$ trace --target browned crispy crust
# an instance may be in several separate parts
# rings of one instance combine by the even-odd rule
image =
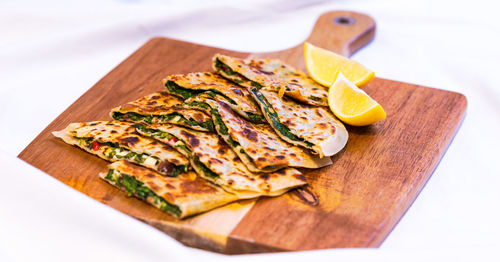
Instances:
[[[305,140],[313,144],[312,150],[321,156],[330,156],[337,153],[346,145],[348,137],[347,131],[342,123],[334,117],[334,116],[326,107],[318,107],[296,103],[292,100],[285,97],[280,98],[278,94],[265,88],[258,90],[272,106],[273,109],[277,114],[281,123],[288,127],[292,133]],[[283,139],[293,144],[302,145],[298,142],[294,141],[283,135],[276,129],[276,133],[280,135]]]
[[[150,138],[144,137],[138,134],[132,124],[132,123],[120,121],[92,121],[94,122],[73,123],[69,124],[64,130],[53,132],[55,136],[60,138],[68,144],[75,145],[89,152],[109,161],[117,161],[108,157],[108,146],[102,146],[97,150],[93,150],[82,144],[79,138],[91,138],[102,143],[117,143],[122,147],[136,153],[140,154],[145,153],[158,158],[161,162],[166,161],[175,165],[189,165],[188,159],[173,148],[167,145]],[[140,164],[150,168],[157,168],[145,162]]]
[[[305,177],[297,170],[293,168],[286,168],[270,173],[251,173],[234,152],[217,134],[205,132],[200,132],[177,126],[165,124],[152,124],[149,128],[165,132],[184,142],[191,152],[191,161],[193,169],[202,177],[222,187],[227,191],[237,194],[241,198],[250,198],[263,195],[270,196],[278,195],[283,193],[290,189],[307,183]],[[197,157],[204,165],[219,177],[215,178],[209,176],[198,167],[193,158]],[[156,139],[174,146],[176,142],[171,139],[156,137]]]
[[[180,74],[168,76],[164,79],[164,83],[171,81],[184,88],[194,90],[203,90],[207,91],[212,90],[219,92],[224,95],[217,95],[217,98],[227,102],[229,106],[241,116],[251,121],[253,120],[248,117],[248,113],[258,115],[263,117],[259,107],[252,98],[247,90],[222,77],[218,74],[210,72],[198,72],[196,73]],[[180,96],[175,92],[168,92],[174,95]]]
[[[116,112],[123,113],[127,113],[131,112],[146,116],[160,116],[175,113],[182,115],[187,119],[191,119],[199,123],[203,123],[212,120],[209,116],[202,112],[197,110],[189,109],[179,106],[184,100],[176,96],[171,95],[167,92],[156,92],[120,106],[113,108],[110,113],[111,117]],[[196,126],[189,125],[182,121],[177,121],[173,120],[168,122],[168,123],[190,127],[190,128],[202,131],[209,131],[201,126]],[[152,118],[153,123],[158,123],[160,122],[159,118]],[[127,119],[127,121],[133,121],[133,119]]]
[[[215,70],[220,71],[215,66],[216,59],[220,60],[232,70],[240,74],[250,81],[243,81],[239,84],[248,88],[253,86],[251,81],[256,82],[263,86],[270,88],[275,91],[285,88],[284,94],[298,101],[312,105],[319,106],[328,106],[327,98],[328,93],[326,88],[317,83],[305,73],[285,63],[278,59],[243,59],[231,57],[219,54],[216,54],[213,59],[213,66]]]
[[[183,218],[221,206],[238,199],[236,195],[229,193],[201,178],[191,171],[181,174],[176,177],[169,177],[163,176],[149,169],[135,165],[127,161],[121,160],[109,165],[108,168],[133,177],[137,180],[141,182],[158,196],[163,198],[167,202],[178,207],[181,212],[179,218]],[[154,206],[159,207],[159,203],[155,202],[153,198],[148,198],[146,201]],[[113,180],[106,179],[107,172],[99,175],[108,182],[116,186]]]
[[[210,97],[205,95],[201,95],[187,100],[200,101],[208,104],[217,111],[228,130],[227,137],[219,133],[233,149],[250,171],[257,172],[271,172],[281,168],[290,166],[295,167],[318,168],[328,165],[332,163],[329,158],[321,158],[317,155],[312,154],[309,150],[289,143],[281,139],[268,124],[254,124],[238,117],[228,105],[223,101],[217,101]],[[238,142],[241,148],[237,148],[226,140],[230,138]]]

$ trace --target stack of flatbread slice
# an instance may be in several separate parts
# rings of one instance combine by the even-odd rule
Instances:
[[[347,141],[348,135],[347,131],[341,122],[335,118],[327,108],[321,106],[327,105],[327,93],[326,89],[313,81],[310,77],[279,60],[272,60],[268,59],[260,60],[249,59],[244,60],[218,54],[213,57],[213,68],[223,76],[246,87],[260,107],[266,119],[270,125],[282,139],[290,143],[308,148],[322,157],[334,155],[344,147]],[[283,93],[290,98],[282,97],[279,93]],[[307,104],[297,103],[291,99],[302,102]]]
[[[246,89],[233,83],[214,73],[206,72],[204,73],[195,73],[172,75],[164,79],[164,83],[168,92],[173,95],[186,99],[203,94],[213,97],[225,102],[235,111],[241,116],[247,120],[256,123],[267,123],[257,104],[252,98]]]
[[[178,126],[170,125],[155,124],[147,127],[138,125],[137,130],[143,135],[157,139],[174,147],[179,147],[189,159],[194,170],[203,178],[215,184],[220,186],[227,191],[236,194],[240,198],[251,198],[263,195],[268,196],[274,196],[279,195],[285,192],[289,189],[306,183],[306,179],[298,170],[289,167],[268,173],[252,173],[248,169],[235,153],[217,134],[205,132],[199,132]]]
[[[288,65],[277,59],[243,59],[235,58],[219,54],[216,54],[213,58],[213,68],[224,77],[247,88],[255,87],[256,88],[267,88],[276,91],[283,90],[286,95],[306,104],[317,106],[328,106],[327,98],[328,94],[327,89],[317,83],[306,74]]]
[[[186,106],[202,110],[211,115],[214,121],[217,132],[246,165],[249,170],[255,172],[271,172],[288,166],[312,168],[319,168],[328,165],[332,163],[330,158],[319,158],[319,156],[313,154],[307,149],[288,143],[280,138],[269,125],[255,124],[249,122],[237,116],[226,102],[214,99],[205,95],[201,95],[186,100]]]
[[[113,163],[108,166],[108,171],[99,174],[105,181],[154,206],[179,218],[183,218],[221,206],[233,201],[264,196],[278,196],[290,190],[308,184],[305,177],[297,168],[319,168],[332,164],[330,156],[341,150],[346,144],[348,135],[344,126],[326,108],[326,89],[317,84],[304,73],[278,60],[247,60],[216,54],[213,59],[214,72],[200,72],[167,76],[164,80],[165,90],[151,94],[112,109],[110,115],[114,120],[69,124],[64,130],[53,132],[56,137]]]

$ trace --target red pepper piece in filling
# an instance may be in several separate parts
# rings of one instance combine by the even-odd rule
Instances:
[[[93,141],[92,144],[92,149],[94,150],[98,150],[100,148],[101,144],[99,142]]]
[[[170,141],[174,143],[176,143],[178,140],[176,138],[172,137],[171,139],[170,137]]]

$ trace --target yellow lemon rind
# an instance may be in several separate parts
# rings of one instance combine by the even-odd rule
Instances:
[[[372,124],[386,118],[386,113],[380,104],[379,104],[367,94],[347,79],[345,77],[341,72],[338,72],[336,81],[330,86],[328,97],[329,106],[334,115],[340,119],[344,123],[354,126],[363,126]],[[344,103],[346,100],[341,98],[347,98],[344,96],[338,96],[339,92],[345,92],[346,89],[351,90],[357,93],[356,98],[364,99],[365,101],[369,102],[368,106],[359,110],[356,114],[349,115],[344,113],[349,107],[346,108]]]
[[[361,72],[366,71],[364,75],[360,76],[355,79],[348,79],[352,82],[357,86],[360,87],[365,85],[373,79],[375,75],[375,73],[357,62],[332,52],[315,46],[305,41],[304,46],[304,57],[305,61],[306,69],[313,80],[320,84],[324,86],[329,87],[335,82],[336,78],[336,74],[340,69],[340,65],[332,68],[331,78],[330,76],[321,76],[317,73],[315,68],[320,66],[314,66],[314,60],[312,57],[312,52],[315,50],[324,53],[324,55],[332,58],[333,60],[339,62],[336,64],[349,64],[356,65],[356,68],[359,68]]]

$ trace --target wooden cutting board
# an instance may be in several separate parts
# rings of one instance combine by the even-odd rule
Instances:
[[[99,179],[97,174],[106,169],[107,162],[66,144],[51,135],[52,131],[62,129],[72,122],[110,119],[107,112],[113,107],[163,89],[161,79],[170,74],[210,70],[211,57],[218,52],[238,57],[262,57],[279,58],[304,70],[303,45],[286,50],[261,54],[253,54],[231,51],[165,38],[153,38],[91,88],[60,115],[19,154],[20,158],[77,190],[95,199],[157,228],[187,245],[225,253],[248,253],[350,247],[378,247],[387,236],[414,200],[430,176],[446,150],[463,119],[467,101],[461,94],[416,85],[376,78],[363,88],[386,109],[387,119],[367,127],[347,127],[350,136],[346,148],[332,158],[334,165],[305,173],[319,199],[319,206],[307,206],[292,192],[279,197],[242,201],[181,221],[174,218],[124,193]],[[375,30],[375,22],[367,15],[343,11],[334,11],[320,16],[307,42],[348,56],[372,40]]]

